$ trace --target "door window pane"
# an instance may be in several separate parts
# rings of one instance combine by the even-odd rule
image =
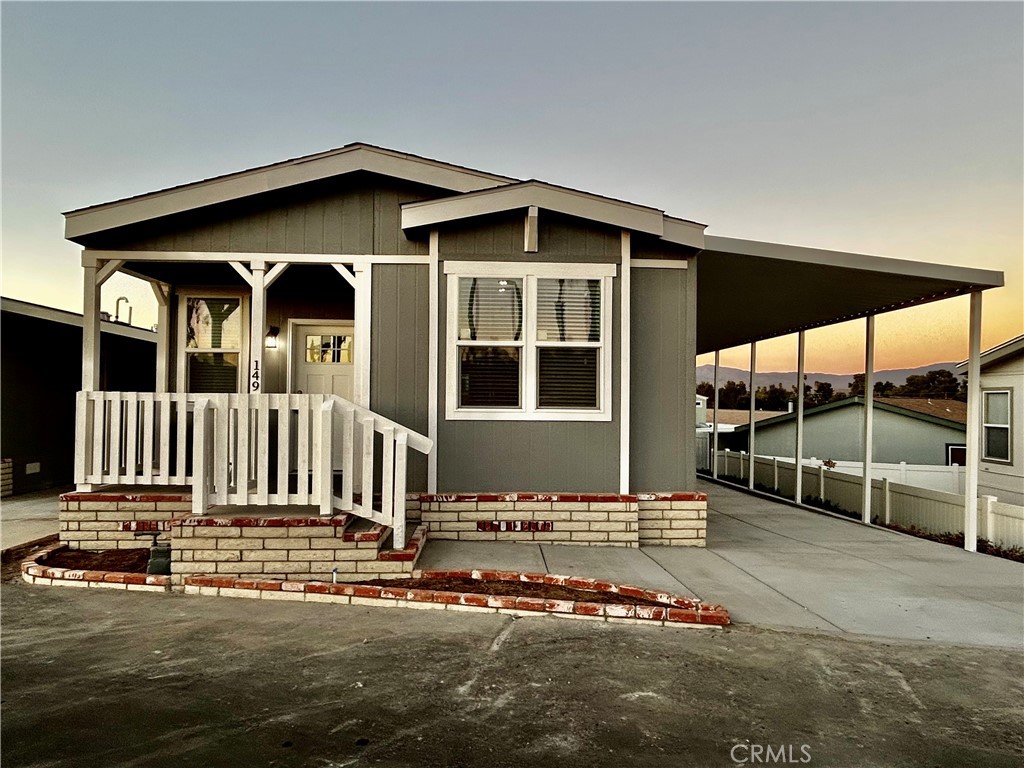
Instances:
[[[186,347],[194,349],[241,349],[241,307],[239,298],[224,298],[187,298],[186,303]]]
[[[339,363],[348,364],[352,363],[352,335],[305,335],[305,358],[307,363]]]

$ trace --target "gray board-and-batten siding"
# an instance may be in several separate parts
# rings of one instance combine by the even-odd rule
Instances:
[[[102,249],[242,252],[428,254],[427,232],[404,233],[400,227],[401,203],[444,195],[444,191],[370,174],[361,173],[264,194],[90,236],[85,245]],[[620,323],[621,273],[613,280],[613,327],[612,420],[595,422],[445,421],[445,280],[440,279],[438,393],[438,488],[445,491],[517,490],[618,492],[619,487]],[[632,385],[637,394],[631,403],[634,488],[675,490],[692,487],[693,469],[692,423],[687,392],[693,389],[692,365],[692,317],[686,329],[670,296],[677,289],[692,293],[692,281],[682,270],[634,270],[633,313],[639,323],[665,331],[655,339],[630,334],[640,353],[655,344],[663,354],[657,366],[644,365],[644,381]],[[428,386],[429,270],[425,264],[373,267],[371,409],[423,433],[427,431]],[[539,253],[525,253],[523,212],[484,216],[440,226],[440,260],[534,261],[576,263],[621,263],[621,231],[614,228],[547,211],[539,217]],[[307,297],[294,281],[316,270],[294,265],[268,293],[268,322],[284,329],[288,317],[348,319],[352,316],[350,288],[339,278],[331,278],[340,298],[335,306],[323,296]],[[229,265],[131,262],[125,267],[171,283],[179,290],[220,285],[246,289]],[[654,253],[665,246],[636,239],[635,258],[659,258],[688,256],[686,250],[669,248],[670,254]],[[284,392],[285,362],[267,356],[267,385]],[[413,456],[409,490],[426,489],[426,461]],[[660,309],[638,307],[652,290],[651,300],[668,313],[663,320],[655,319]],[[672,343],[678,344],[678,358],[665,352]],[[692,315],[692,305],[681,295],[679,300]]]
[[[449,421],[439,417],[438,446],[438,488],[451,492],[488,490],[589,491],[617,492],[619,487],[619,392],[620,330],[619,313],[621,280],[617,276],[613,283],[612,377],[612,421]],[[621,232],[609,227],[590,226],[578,220],[545,212],[539,219],[538,253],[524,253],[524,224],[522,214],[493,215],[440,229],[439,256],[442,261],[453,260],[617,263],[621,261]],[[442,359],[447,349],[446,329],[447,301],[446,280],[441,281],[439,348]],[[446,368],[439,364],[438,414],[445,413]]]

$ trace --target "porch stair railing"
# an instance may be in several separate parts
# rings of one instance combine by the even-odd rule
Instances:
[[[78,393],[75,480],[82,487],[115,484],[164,486],[191,485],[194,514],[205,514],[209,505],[315,505],[323,516],[345,511],[394,528],[394,547],[405,546],[405,504],[409,448],[428,455],[434,445],[429,438],[337,396],[304,394],[194,394],[115,392]],[[375,480],[379,475],[380,495],[374,493]]]

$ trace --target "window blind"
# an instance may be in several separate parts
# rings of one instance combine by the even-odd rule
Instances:
[[[537,279],[537,340],[541,342],[547,341],[568,342],[601,342],[601,289],[599,280],[589,279],[560,279]]]
[[[465,341],[521,341],[523,331],[523,278],[481,278],[459,278],[459,292],[458,339]]]
[[[599,404],[598,396],[599,378],[599,349],[595,347],[578,348],[574,347],[553,346],[538,348],[538,358],[537,395],[539,408],[597,408]]]

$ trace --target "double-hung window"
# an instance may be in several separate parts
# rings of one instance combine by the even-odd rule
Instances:
[[[992,461],[1007,462],[1011,461],[1011,394],[1009,390],[983,390],[983,459]]]
[[[178,391],[193,393],[237,393],[241,384],[241,371],[246,322],[246,303],[243,297],[235,295],[204,295],[182,295],[179,305],[179,325],[180,353],[178,375]]]
[[[447,373],[446,414],[448,419],[539,420],[609,420],[611,416],[611,294],[615,265],[446,262],[445,269],[448,274]]]

